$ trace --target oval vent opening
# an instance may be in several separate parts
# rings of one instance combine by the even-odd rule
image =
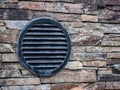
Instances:
[[[69,35],[67,31],[59,22],[54,19],[48,18],[38,18],[40,19],[35,19],[28,23],[21,31],[19,36],[18,47],[18,54],[19,58],[22,63],[29,71],[38,76],[51,76],[55,74],[64,68],[64,67],[67,63],[69,59],[71,50],[71,43]]]

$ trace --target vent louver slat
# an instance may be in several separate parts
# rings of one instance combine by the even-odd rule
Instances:
[[[35,74],[39,76],[50,76],[57,73],[60,70],[65,66],[69,58],[71,49],[71,44],[69,36],[67,32],[63,26],[57,21],[53,19],[47,18],[39,18],[41,19],[37,19],[33,20],[27,25],[23,29],[20,34],[18,45],[18,54],[20,59],[25,67],[30,71]]]

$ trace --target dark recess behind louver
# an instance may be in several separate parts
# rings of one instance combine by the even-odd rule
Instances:
[[[41,19],[36,19],[31,21],[30,23],[25,26],[21,32],[19,37],[18,48],[18,54],[21,61],[24,66],[30,71],[38,76],[50,76],[55,74],[59,71],[65,66],[68,61],[70,54],[71,48],[71,44],[69,36],[67,32],[63,26],[57,21],[53,19],[47,18],[39,18]]]

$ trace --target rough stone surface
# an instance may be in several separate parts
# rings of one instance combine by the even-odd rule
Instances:
[[[10,86],[6,87],[8,86],[4,86],[3,85],[2,90],[41,90],[39,85],[35,86],[33,85],[23,86],[25,85],[21,86]]]
[[[19,19],[23,20],[27,20],[31,18],[31,11],[27,10],[23,10],[15,9],[6,9],[3,14],[3,18],[2,19],[16,20],[20,20]]]
[[[71,56],[70,60],[74,60],[87,61],[100,60],[105,60],[106,58],[106,53],[74,53],[72,54],[71,55]]]
[[[0,90],[58,90],[106,90],[104,89],[111,90],[119,90],[120,73],[117,69],[110,67],[116,64],[120,64],[120,54],[119,56],[120,50],[120,0],[0,0],[0,79]],[[31,73],[18,62],[17,52],[16,49],[20,30],[32,19],[40,18],[43,17],[49,17],[58,20],[66,29],[70,35],[71,41],[72,46],[70,59],[68,63],[62,71],[50,77],[37,77]],[[41,80],[42,85],[39,84]]]
[[[24,69],[24,67],[18,63],[4,63],[3,66],[5,70],[18,70],[21,69],[19,70]]]
[[[2,61],[5,62],[18,62],[19,61],[17,55],[15,54],[2,54]]]
[[[20,9],[24,9],[37,10],[45,10],[45,7],[44,2],[32,2],[28,1],[30,2],[21,1],[20,3],[19,1],[19,7]]]
[[[0,51],[1,53],[10,52],[14,52],[14,51],[11,45],[9,44],[0,44]]]
[[[96,53],[105,52],[115,52],[116,50],[116,52],[120,50],[120,47],[107,47],[95,46],[89,46],[88,48],[87,46],[86,52],[90,52],[88,53],[93,52],[98,52]]]
[[[18,39],[18,35],[19,31],[17,30],[8,30],[10,29],[6,30],[6,31],[1,33],[1,42],[5,43],[9,43],[13,44],[17,43]]]
[[[120,88],[120,82],[106,82],[106,89],[110,89],[108,90],[112,89],[110,90],[115,89],[113,90],[118,89],[119,90]]]
[[[97,16],[87,15],[81,15],[81,20],[84,22],[98,22],[98,17]]]
[[[17,70],[0,70],[0,78],[10,78],[21,77],[21,75],[19,71]]]
[[[98,80],[104,82],[108,82],[111,81],[109,82],[116,81],[120,81],[120,75],[116,74],[101,74],[100,76],[99,74]]]
[[[74,70],[82,69],[82,63],[78,61],[71,61],[70,63],[69,61],[65,68],[67,69]]]
[[[120,41],[102,41],[102,46],[120,46]]]
[[[120,58],[120,53],[108,53],[107,56],[107,58],[116,58],[116,59]]]
[[[3,66],[2,63],[2,58],[0,53],[0,69],[1,71]]]
[[[0,20],[0,26],[4,25],[4,21],[2,20]]]
[[[77,37],[74,39],[73,39],[72,43],[73,41],[73,45],[84,45],[82,46],[87,45],[99,45],[101,41],[101,37],[97,36],[82,36],[84,37],[79,36]]]
[[[99,69],[98,72],[98,74],[112,74],[112,70],[107,68],[102,68],[104,69]]]
[[[83,62],[83,66],[84,66],[97,67],[105,67],[106,66],[106,62],[104,61],[91,61],[89,62]]]
[[[41,83],[55,83],[62,82],[60,83],[65,82],[95,82],[96,80],[96,75],[94,70],[89,70],[87,71],[83,70],[79,71],[81,70],[77,71],[69,71],[63,70],[65,71],[62,71],[54,76],[53,77],[43,78],[39,78],[41,79]],[[81,77],[83,78],[80,78]]]
[[[13,78],[9,79],[3,79],[3,82],[6,82],[1,84],[8,85],[33,85],[31,84],[36,85],[40,85],[40,81],[39,78]]]
[[[46,6],[46,10],[48,11],[59,12],[72,13],[82,13],[83,11],[82,12],[83,4],[72,4],[64,3],[66,4],[60,3],[47,3],[45,4]]]
[[[7,28],[12,29],[16,29],[20,30],[29,22],[27,21],[23,21],[17,20],[19,21],[6,20],[5,23]]]
[[[5,0],[3,1],[1,0],[1,3],[15,3],[19,1],[17,0]]]
[[[88,85],[86,84],[79,84],[73,83],[75,84],[69,83],[70,84],[66,83],[64,84],[53,84],[51,88],[51,90],[84,90],[83,86],[84,87]],[[74,89],[77,88],[79,89]],[[86,89],[85,88],[85,90],[86,90]]]
[[[40,89],[41,90],[51,90],[51,85],[49,84],[41,84]]]
[[[108,5],[120,5],[120,1],[118,0],[105,0],[105,3]]]

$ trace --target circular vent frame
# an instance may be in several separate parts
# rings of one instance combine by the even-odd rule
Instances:
[[[51,76],[55,74],[64,68],[68,61],[70,56],[71,50],[71,42],[70,37],[67,31],[63,25],[62,25],[56,20],[52,18],[42,17],[44,18],[39,18],[31,20],[21,31],[19,35],[17,50],[18,50],[18,56],[20,60],[20,61],[23,65],[26,68],[32,73],[38,76]]]

